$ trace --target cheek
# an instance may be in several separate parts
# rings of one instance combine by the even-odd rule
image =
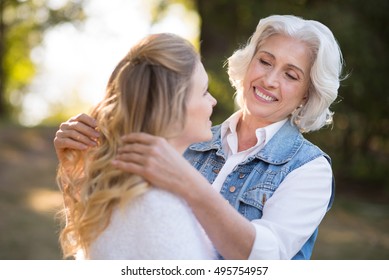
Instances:
[[[251,89],[252,83],[262,78],[265,74],[265,70],[263,69],[259,66],[250,65],[245,75],[244,74],[243,84],[243,88],[244,92],[245,92]]]
[[[202,99],[204,100],[200,100],[196,105],[198,106],[195,106],[194,111],[198,118],[202,118],[202,119],[206,118],[209,113],[211,107],[207,100],[206,99]]]
[[[295,99],[299,101],[300,103],[302,102],[304,97],[307,95],[308,91],[308,87],[306,86],[301,86],[303,87],[299,86],[301,87],[297,87],[290,90],[295,93]]]
[[[298,99],[302,99],[306,94],[307,90],[307,86],[304,84],[293,83],[287,82],[283,82],[281,85],[281,87],[284,98],[293,99],[293,100]]]
[[[255,76],[255,72],[252,66],[248,66],[250,67],[248,68],[246,74],[244,75],[243,84],[244,88],[250,87],[251,81],[252,81],[254,76]]]
[[[249,75],[246,75],[244,80],[243,80],[241,96],[244,98],[247,96],[252,86],[252,80],[251,80]]]
[[[200,110],[202,109],[197,106],[191,106],[187,111],[187,121],[189,124],[190,125],[201,120],[201,116],[203,111]]]

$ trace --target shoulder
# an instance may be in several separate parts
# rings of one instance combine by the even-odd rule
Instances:
[[[171,193],[153,187],[145,193],[128,202],[126,206],[123,209],[117,208],[114,214],[116,218],[123,219],[125,223],[139,223],[140,229],[161,224],[164,227],[174,222],[172,221],[178,222],[183,219],[193,218],[193,215],[184,200]]]
[[[303,140],[301,148],[299,151],[300,155],[303,155],[303,158],[307,159],[309,161],[320,158],[322,159],[317,161],[319,162],[321,161],[328,166],[331,166],[331,159],[329,155],[327,154],[320,148],[316,145],[311,142],[304,137],[303,136]]]
[[[127,244],[130,258],[145,259],[207,259],[212,258],[209,241],[205,235],[191,210],[184,200],[168,192],[152,187],[149,191],[129,202],[124,209],[116,209],[112,217],[110,226],[107,231],[112,239],[118,238],[121,239],[123,244]]]

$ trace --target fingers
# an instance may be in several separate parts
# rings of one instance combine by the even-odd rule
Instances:
[[[98,133],[89,127],[88,127],[81,123],[73,123],[71,124],[62,124],[57,132],[56,136],[60,139],[67,139],[79,142],[81,144],[83,144],[89,146],[96,146],[96,142],[98,137]]]
[[[125,172],[141,175],[142,177],[144,169],[142,165],[139,165],[132,162],[128,162],[115,159],[111,161],[111,164],[117,168]]]
[[[58,153],[60,149],[76,149],[83,150],[97,145],[97,138],[99,137],[99,133],[95,130],[96,126],[96,121],[88,115],[84,114],[80,114],[75,117],[71,118],[67,121],[61,124],[54,140],[54,145]]]
[[[69,119],[68,122],[79,122],[83,123],[88,126],[92,127],[90,128],[95,128],[97,127],[97,123],[95,119],[86,114],[83,113]]]
[[[150,154],[150,152],[153,148],[154,147],[145,144],[137,143],[128,143],[118,148],[117,153],[119,155],[129,153],[148,154]]]
[[[75,120],[70,120],[66,122],[65,122],[60,125],[60,130],[64,131],[65,133],[69,132],[73,132],[71,136],[72,136],[77,138],[73,138],[74,140],[78,140],[77,137],[83,136],[93,139],[98,138],[100,135],[98,131],[96,131],[96,126],[92,125],[91,126],[90,120],[87,122]]]
[[[161,137],[155,136],[145,133],[131,133],[126,135],[121,138],[123,142],[122,145],[118,150],[118,154],[127,153],[137,153],[149,158],[154,157],[160,158],[166,156],[167,154],[171,154],[175,152],[174,148],[168,143],[166,139]]]
[[[142,176],[146,176],[152,170],[158,170],[161,160],[167,152],[166,149],[169,149],[169,145],[164,145],[166,141],[164,138],[154,136],[144,133],[132,133],[122,137],[123,145],[119,147],[115,158],[112,162],[113,165],[122,170]]]
[[[131,144],[126,146],[119,149],[117,154],[115,158],[112,162],[112,164],[123,171],[133,173],[139,175],[143,177],[151,170],[158,169],[154,166],[158,162],[154,156],[151,156],[150,149],[148,146],[136,144]]]
[[[71,138],[58,138],[56,137],[54,141],[55,145],[57,149],[69,149],[80,150],[84,150],[88,148],[90,146],[80,142],[72,140]]]
[[[173,179],[181,184],[185,179],[176,179],[181,178],[182,170],[186,170],[188,165],[191,166],[173,146],[164,138],[154,136],[144,133],[132,133],[122,137],[122,146],[118,149],[116,157],[111,162],[114,167],[126,172],[140,176],[153,185],[174,192],[177,190],[171,188],[172,184],[171,183]]]
[[[145,156],[145,155],[141,153],[140,154],[138,149],[137,151],[133,152],[129,152],[129,151],[121,153],[120,153],[116,156],[114,160],[111,161],[112,165],[121,170],[127,172],[131,173],[136,174],[143,177],[145,176],[152,165],[151,163],[150,165],[150,158],[146,157]]]

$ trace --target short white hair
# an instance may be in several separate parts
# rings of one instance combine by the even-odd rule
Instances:
[[[332,123],[332,113],[329,108],[337,97],[340,84],[343,61],[342,53],[337,42],[329,28],[319,22],[312,20],[307,20],[291,15],[274,15],[260,20],[254,33],[243,48],[236,50],[233,55],[227,59],[228,67],[228,73],[230,81],[236,91],[236,103],[242,107],[243,85],[243,81],[249,65],[254,55],[265,39],[276,34],[286,35],[304,42],[310,48],[312,57],[312,64],[310,74],[310,85],[308,91],[308,99],[305,105],[301,108],[291,113],[290,120],[295,125],[303,132],[318,130],[324,126]]]

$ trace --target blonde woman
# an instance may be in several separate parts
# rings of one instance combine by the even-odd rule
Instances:
[[[119,147],[122,143],[122,136],[132,132],[145,132],[165,139],[173,146],[177,153],[182,154],[191,143],[210,140],[212,136],[210,117],[216,101],[208,91],[208,78],[198,55],[192,45],[180,37],[170,34],[155,34],[147,37],[134,46],[130,51],[119,63],[110,77],[105,96],[102,101],[93,108],[91,115],[99,125],[91,148],[78,150],[63,149],[57,153],[60,162],[58,174],[58,181],[63,192],[66,219],[66,223],[60,235],[60,241],[65,258],[92,259],[210,259],[215,258],[213,247],[207,236],[184,200],[170,193],[151,186],[141,177],[117,169],[110,163],[118,154]],[[80,125],[74,126],[69,122],[63,124],[54,141],[57,146],[62,137],[67,137],[66,146],[71,147],[73,141],[77,142],[81,139],[71,131],[66,131],[66,126],[71,126],[75,131],[87,128]],[[87,115],[79,115],[75,119],[82,121],[88,122]]]

